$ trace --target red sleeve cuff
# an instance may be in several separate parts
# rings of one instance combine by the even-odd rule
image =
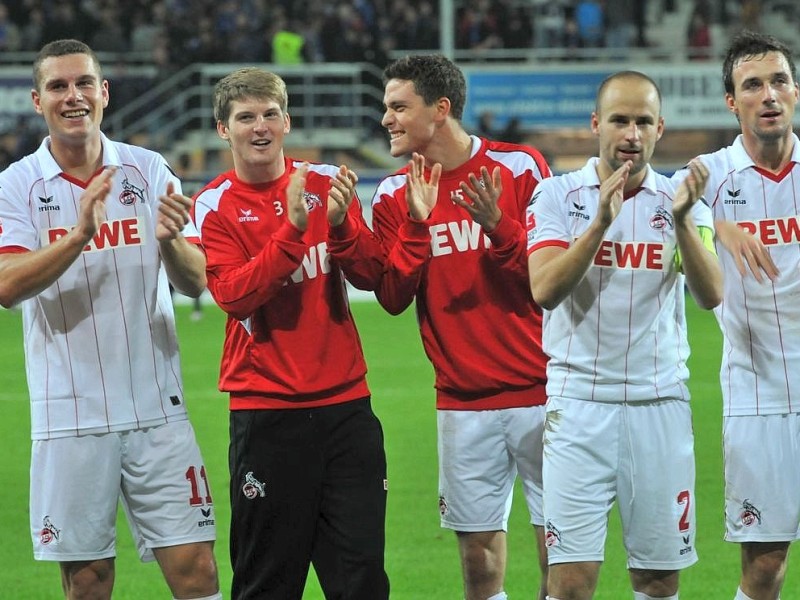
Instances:
[[[500,220],[493,230],[486,234],[496,249],[502,247],[509,242],[509,240],[516,242],[517,234],[518,230],[513,220],[507,217],[505,213],[502,213]]]
[[[409,217],[400,227],[401,237],[406,240],[427,241],[430,237],[428,222],[416,220]]]
[[[357,224],[348,211],[344,220],[339,226],[333,226],[329,228],[329,237],[339,240],[344,240],[352,238],[356,236],[358,232]]]
[[[287,220],[273,233],[273,239],[291,242],[302,243],[305,232],[300,230],[293,224]]]

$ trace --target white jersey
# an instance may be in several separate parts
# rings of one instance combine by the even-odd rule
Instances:
[[[174,318],[167,278],[161,261],[155,232],[158,196],[165,193],[170,180],[180,192],[180,182],[159,154],[142,148],[114,142],[102,137],[104,166],[118,166],[106,204],[107,219],[82,254],[53,285],[22,303],[26,368],[30,396],[33,440],[136,429],[186,419]],[[35,251],[56,240],[76,224],[80,197],[86,185],[64,174],[50,153],[48,137],[36,152],[9,166],[0,176],[0,252]],[[187,238],[198,237],[192,224],[184,232]]]
[[[757,236],[766,247],[781,274],[775,282],[758,283],[752,275],[742,277],[738,272],[732,256],[717,242],[718,252],[724,274],[724,300],[715,312],[724,337],[722,363],[720,376],[725,416],[779,414],[800,412],[800,266],[800,144],[794,135],[792,160],[783,172],[776,175],[758,168],[744,149],[741,134],[730,147],[699,157],[711,171],[706,193],[715,220],[736,222],[739,226]],[[685,171],[679,171],[674,178],[678,180],[685,176]]]
[[[688,400],[686,361],[689,355],[684,308],[684,277],[680,271],[671,208],[676,184],[649,168],[641,188],[623,202],[620,212],[609,228],[589,270],[570,295],[551,311],[544,311],[543,348],[550,357],[547,369],[547,395],[605,402],[641,401],[668,398]],[[596,168],[599,159],[593,157],[581,170],[541,181],[528,211],[528,253],[547,245],[567,247],[585,232],[597,215],[600,183]],[[697,227],[714,228],[709,208],[699,201],[691,211]]]

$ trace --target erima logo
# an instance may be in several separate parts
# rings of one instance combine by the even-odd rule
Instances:
[[[39,206],[39,212],[60,211],[60,206],[56,205],[50,205],[53,201],[52,195],[47,197],[37,197],[42,204],[42,206]]]
[[[723,200],[724,204],[729,205],[746,205],[747,201],[744,199],[740,199],[739,196],[741,192],[741,189],[736,189],[732,190],[728,189],[726,192],[728,197]]]
[[[204,518],[198,521],[198,527],[202,527],[211,526],[215,525],[215,520],[211,516],[212,512],[212,508],[209,507],[208,509],[201,508],[200,511]]]
[[[252,209],[244,210],[246,209],[239,209],[242,214],[238,219],[239,222],[255,222],[259,221],[259,217],[252,214]]]
[[[571,217],[580,218],[586,220],[590,220],[590,216],[583,211],[587,208],[585,204],[579,204],[573,201],[572,205],[574,209],[569,211],[567,215]]]
[[[684,549],[683,547],[678,553],[682,556],[691,552],[692,550],[690,535],[682,535],[682,540],[684,544]]]

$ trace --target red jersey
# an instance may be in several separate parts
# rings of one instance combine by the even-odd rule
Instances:
[[[406,167],[381,182],[373,199],[373,226],[385,249],[387,266],[376,296],[392,315],[403,311],[415,299],[423,344],[436,374],[437,409],[482,410],[545,404],[546,357],[541,348],[541,310],[533,301],[529,286],[526,251],[525,211],[540,180],[551,175],[543,156],[531,147],[473,138],[473,157],[457,169],[441,173],[437,203],[428,219],[423,222],[410,219],[405,197]],[[462,193],[458,183],[467,182],[470,172],[478,176],[483,165],[491,172],[500,166],[503,190],[498,202],[504,216],[489,235],[451,198]]]
[[[356,196],[342,225],[332,228],[327,221],[327,197],[338,166],[311,164],[304,193],[309,210],[307,231],[301,232],[287,220],[286,195],[290,174],[303,163],[287,158],[285,173],[275,181],[251,185],[238,179],[233,170],[222,174],[197,193],[193,214],[207,257],[208,289],[219,306],[228,314],[220,377],[220,390],[230,392],[230,409],[267,409],[330,405],[369,396],[365,378],[366,368],[360,341],[347,301],[345,276],[360,289],[375,289],[383,268],[382,249],[362,218],[360,202]]]

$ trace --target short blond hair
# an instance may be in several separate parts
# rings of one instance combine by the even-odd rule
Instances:
[[[248,99],[267,100],[275,101],[285,114],[288,109],[288,94],[284,80],[276,74],[254,67],[248,67],[234,71],[217,82],[214,88],[213,107],[215,120],[226,124],[230,115],[232,102]]]

